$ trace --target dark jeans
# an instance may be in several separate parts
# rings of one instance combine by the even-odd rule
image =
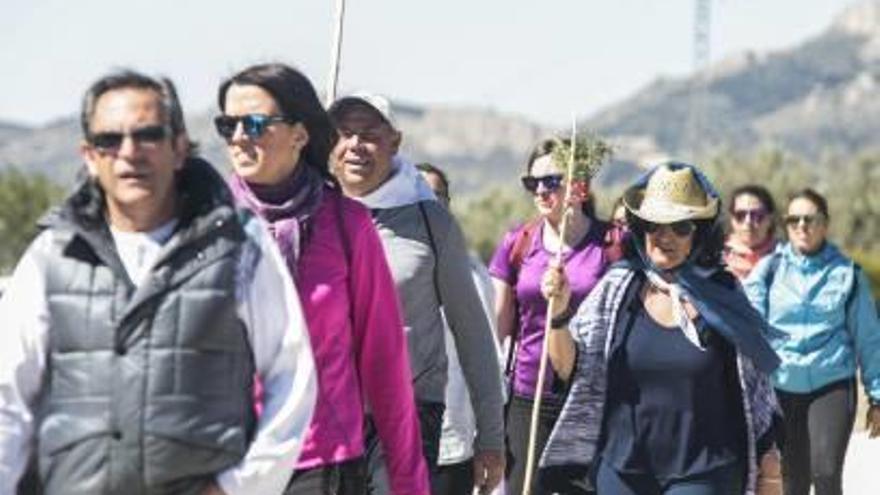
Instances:
[[[813,392],[805,394],[789,393],[777,389],[777,395],[784,415],[784,443],[782,451],[782,467],[785,495],[808,495],[812,483],[815,495],[842,495],[842,476],[844,460],[855,417],[857,397],[855,377],[833,383]]]
[[[531,424],[531,418],[533,403],[532,399],[514,395],[508,406],[506,422],[506,431],[508,451],[507,462],[507,492],[511,494],[522,494],[525,478],[525,469]],[[535,468],[538,462],[561,410],[561,405],[558,401],[554,402],[543,399],[541,406],[535,444]],[[550,495],[550,491],[544,489],[537,483],[535,471],[533,473],[530,493],[534,495]]]
[[[420,427],[423,452],[427,465],[432,484],[436,471],[442,425],[442,420],[445,409],[444,403],[418,402],[416,403]],[[391,495],[392,493],[385,463],[385,459],[376,428],[371,418],[368,416],[365,427],[365,455],[367,463],[367,493],[371,495]]]
[[[604,495],[741,495],[743,491],[743,470],[740,464],[719,468],[699,476],[667,483],[663,486],[655,480],[653,476],[647,475],[622,474],[606,463],[602,462],[599,467],[596,483],[598,493]]]
[[[284,493],[286,495],[364,495],[366,491],[365,477],[366,473],[366,463],[363,457],[340,463],[306,470],[295,471]]]
[[[432,495],[469,495],[473,492],[474,484],[474,470],[473,457],[460,463],[438,466],[436,473],[432,480]]]

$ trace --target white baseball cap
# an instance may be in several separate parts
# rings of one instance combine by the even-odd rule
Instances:
[[[397,129],[396,122],[392,110],[390,100],[386,97],[381,95],[363,91],[359,91],[350,95],[345,96],[334,101],[328,109],[328,113],[332,115],[338,115],[346,106],[353,104],[359,104],[368,106],[377,112],[392,128]]]

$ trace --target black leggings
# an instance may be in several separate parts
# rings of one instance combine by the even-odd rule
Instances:
[[[423,452],[431,484],[436,474],[443,415],[446,407],[443,403],[439,403],[416,401]],[[384,455],[376,428],[371,418],[367,417],[365,432],[365,455],[367,463],[367,494],[372,495],[390,495],[392,492]]]
[[[831,383],[811,393],[801,394],[776,390],[783,411],[785,440],[782,452],[782,466],[785,495],[809,495],[811,482],[817,495],[842,495],[842,475],[844,460],[856,413],[856,382],[854,378]]]
[[[432,480],[432,495],[468,495],[473,492],[474,484],[474,466],[473,457],[460,463],[438,466],[436,474]]]
[[[514,395],[508,407],[506,422],[506,431],[508,452],[507,467],[507,493],[514,494],[522,494],[525,478],[525,465],[527,461],[527,455],[533,403],[532,399]],[[561,410],[561,404],[548,401],[545,397],[542,401],[536,438],[535,465],[537,466],[538,461]],[[535,495],[548,495],[552,492],[543,489],[537,482],[535,474],[533,470],[531,493]]]

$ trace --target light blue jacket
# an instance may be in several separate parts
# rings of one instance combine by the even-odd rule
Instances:
[[[789,243],[779,246],[773,254],[762,259],[743,284],[751,302],[768,320],[770,330],[769,341],[782,360],[782,364],[773,375],[774,386],[780,390],[796,393],[812,392],[830,383],[855,376],[857,364],[861,367],[865,390],[872,400],[880,402],[880,324],[868,281],[862,270],[832,244],[827,243],[816,255],[806,256],[796,253]]]

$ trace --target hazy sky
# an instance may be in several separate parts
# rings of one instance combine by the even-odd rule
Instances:
[[[582,117],[626,96],[660,75],[677,76],[691,71],[694,0],[348,0],[340,84],[342,92],[365,88],[410,102],[484,106],[521,114],[545,123],[565,124],[574,109]],[[92,80],[112,67],[126,66],[168,75],[178,83],[187,112],[213,108],[218,81],[248,64],[275,59],[298,65],[322,91],[330,65],[334,0],[4,0],[0,13],[0,119],[37,125],[76,112],[81,94]],[[851,0],[713,0],[712,60],[749,49],[764,51],[782,49],[821,32]]]

